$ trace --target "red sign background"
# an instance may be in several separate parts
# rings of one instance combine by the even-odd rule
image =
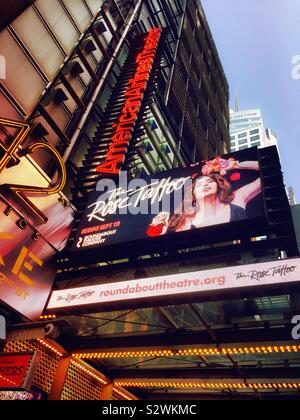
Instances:
[[[0,388],[5,389],[18,388],[22,388],[28,369],[32,359],[32,355],[28,354],[22,355],[0,355]]]

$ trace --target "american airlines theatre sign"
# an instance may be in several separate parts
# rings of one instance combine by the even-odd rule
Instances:
[[[148,33],[144,39],[143,48],[141,52],[136,56],[134,70],[132,74],[125,68],[126,74],[129,74],[129,79],[127,83],[127,88],[124,94],[125,99],[125,103],[122,109],[118,122],[112,126],[113,129],[110,144],[107,151],[104,162],[97,167],[96,171],[101,174],[118,175],[125,161],[128,150],[140,113],[142,109],[142,105],[153,69],[162,30],[159,28],[154,28]],[[135,55],[134,50],[131,54]]]

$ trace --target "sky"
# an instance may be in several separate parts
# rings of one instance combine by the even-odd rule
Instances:
[[[285,184],[293,187],[300,204],[300,69],[293,72],[299,75],[299,79],[293,78],[292,71],[295,66],[292,62],[294,56],[300,56],[300,0],[202,0],[202,4],[224,68],[230,88],[230,106],[234,108],[234,93],[238,91],[240,110],[261,108],[266,128],[270,128],[279,135],[279,148],[284,174]]]

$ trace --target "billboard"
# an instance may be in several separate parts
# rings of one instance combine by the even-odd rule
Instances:
[[[89,306],[93,308],[98,309],[115,304],[119,308],[122,303],[129,303],[128,308],[133,301],[135,306],[140,301],[143,307],[149,307],[155,304],[164,304],[166,300],[174,302],[177,297],[177,303],[184,302],[192,295],[195,300],[205,293],[210,292],[218,293],[238,289],[255,288],[262,286],[286,285],[290,283],[300,283],[300,258],[281,260],[255,264],[221,268],[163,276],[105,284],[89,286],[78,288],[53,291],[46,309],[50,311],[68,310],[72,308],[85,308]]]
[[[113,180],[105,179],[98,182],[97,191],[91,194],[87,208],[83,217],[74,242],[73,251],[82,251],[148,239],[157,238],[168,241],[171,237],[177,240],[188,233],[205,241],[204,233],[208,228],[217,227],[219,232],[227,226],[232,233],[241,222],[244,226],[254,221],[265,217],[262,196],[262,186],[258,153],[256,148],[246,150],[196,164],[190,166],[156,174],[151,177],[140,179],[126,180],[126,174],[122,173],[117,186]]]

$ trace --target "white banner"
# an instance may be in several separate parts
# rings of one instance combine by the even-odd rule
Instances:
[[[157,297],[182,295],[212,291],[220,291],[229,289],[260,286],[265,285],[296,282],[300,282],[300,258],[274,261],[249,265],[245,265],[177,274],[159,277],[141,279],[108,284],[96,285],[79,288],[54,291],[51,296],[47,309],[50,310],[62,308],[76,307],[86,305],[100,305],[104,303],[117,302]]]

